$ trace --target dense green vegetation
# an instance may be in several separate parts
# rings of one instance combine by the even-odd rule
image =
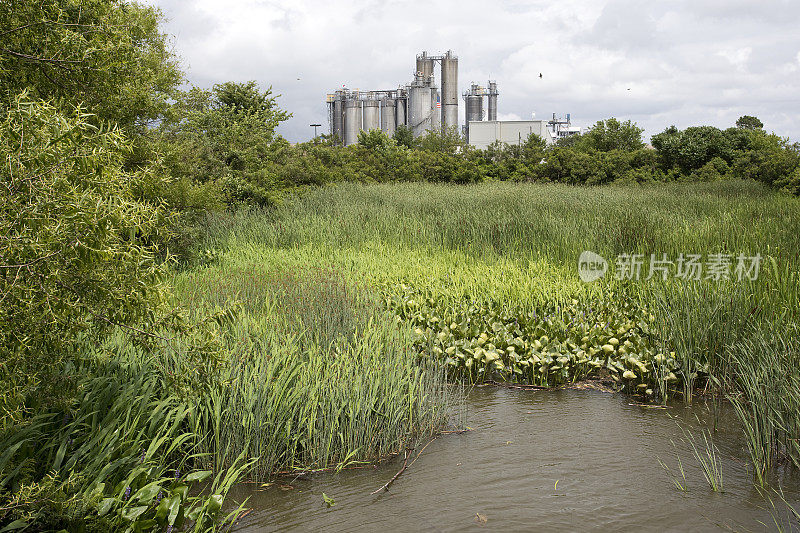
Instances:
[[[592,377],[608,380],[622,390],[656,402],[675,397],[691,402],[697,388],[716,391],[738,405],[744,424],[755,424],[761,458],[753,457],[760,477],[778,457],[800,463],[798,406],[796,334],[798,325],[800,212],[798,202],[752,182],[724,181],[710,184],[656,184],[638,188],[626,186],[592,189],[550,184],[490,184],[459,188],[434,184],[340,185],[313,190],[290,200],[274,211],[246,211],[209,217],[203,245],[213,259],[204,269],[178,275],[178,286],[191,285],[191,302],[197,293],[259,295],[270,285],[269,271],[293,272],[311,268],[335,269],[346,279],[377,292],[397,320],[414,328],[414,345],[421,361],[444,361],[452,378],[469,381],[510,380],[544,386],[557,386]],[[612,275],[588,285],[577,276],[577,258],[583,250],[592,250],[612,260],[621,253],[666,254],[674,260],[682,253],[762,254],[764,258],[757,280],[738,279],[732,268],[730,279],[677,280],[674,267],[666,281],[657,276],[647,281],[646,265],[639,280],[617,280]],[[749,346],[759,338],[772,338],[770,364],[753,374],[762,353]],[[221,292],[217,279],[232,284]],[[238,272],[264,273],[244,278]]]
[[[262,205],[276,205],[285,192],[323,184],[350,181],[369,183],[423,181],[462,184],[488,181],[547,182],[588,185],[685,181],[715,181],[725,179],[756,180],[794,195],[800,193],[800,146],[759,129],[735,127],[724,130],[709,126],[693,127],[680,131],[672,127],[652,137],[653,147],[645,146],[637,125],[612,119],[597,122],[586,134],[563,139],[551,147],[536,135],[517,145],[494,144],[483,151],[465,144],[463,138],[455,131],[432,132],[416,139],[410,138],[408,130],[401,127],[391,138],[378,131],[362,132],[356,145],[341,147],[337,139],[328,137],[292,146],[281,138],[274,139],[273,125],[250,127],[246,121],[239,122],[235,131],[226,130],[225,135],[210,132],[192,144],[192,153],[172,163],[170,172],[198,184],[218,183],[219,203],[238,203],[242,201]],[[198,137],[199,128],[191,121],[185,121],[171,135],[183,140]],[[269,92],[261,93],[251,85],[239,87],[253,98],[275,103]],[[230,86],[219,86],[214,91],[231,90]],[[214,144],[213,150],[205,148],[204,143]],[[218,144],[218,138],[226,139],[224,144]]]
[[[678,395],[688,402],[699,384],[730,397],[743,420],[759,479],[783,457],[798,464],[797,327],[799,229],[796,195],[800,192],[799,145],[766,133],[756,117],[742,117],[734,128],[669,128],[645,145],[637,125],[612,119],[599,122],[586,134],[549,146],[535,136],[518,145],[471,149],[454,130],[414,138],[403,127],[392,137],[367,131],[349,148],[328,137],[292,146],[275,131],[288,116],[270,90],[251,82],[178,90],[184,77],[161,29],[159,10],[122,0],[4,2],[0,12],[0,339],[0,528],[36,530],[215,530],[238,515],[236,503],[223,504],[230,485],[245,476],[263,479],[277,472],[334,468],[393,455],[444,428],[458,412],[459,383],[502,379],[554,386],[591,376],[655,401]],[[612,258],[619,253],[761,253],[766,259],[757,282],[579,282],[575,274],[576,255],[586,248]]]

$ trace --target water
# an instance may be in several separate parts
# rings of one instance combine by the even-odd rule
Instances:
[[[679,404],[665,410],[640,407],[627,397],[589,390],[525,391],[489,387],[472,390],[467,401],[469,433],[442,436],[432,442],[386,493],[369,495],[389,480],[402,467],[402,457],[373,468],[315,475],[308,479],[285,478],[260,491],[257,485],[242,485],[230,495],[237,500],[250,495],[248,506],[254,509],[234,530],[244,532],[287,530],[322,531],[449,531],[469,529],[564,531],[721,531],[762,531],[775,528],[767,503],[753,487],[741,433],[730,408],[719,408],[714,441],[720,450],[725,493],[711,491],[673,415],[702,442],[701,427],[711,427],[714,417],[708,404],[698,404],[688,409]],[[800,475],[788,468],[781,480],[785,498],[800,511]],[[677,473],[676,447],[686,473],[687,492],[678,491],[657,460],[658,456]],[[334,499],[336,504],[327,509],[321,493]],[[786,511],[777,518],[786,522]]]

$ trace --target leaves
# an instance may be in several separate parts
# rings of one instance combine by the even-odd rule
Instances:
[[[149,242],[154,235],[164,231],[165,214],[160,208],[132,200],[129,189],[131,175],[121,168],[128,143],[116,128],[91,126],[88,114],[80,107],[65,115],[49,103],[29,100],[23,93],[0,120],[0,157],[9,163],[0,167],[0,234],[6,237],[0,249],[0,324],[0,362],[2,366],[4,389],[13,398],[36,384],[53,389],[36,395],[41,399],[55,399],[68,388],[54,389],[61,378],[56,370],[66,354],[74,353],[79,343],[117,324],[125,325],[152,318],[165,293],[161,268],[155,261],[159,250]],[[54,467],[58,468],[67,450],[63,449],[55,456]]]

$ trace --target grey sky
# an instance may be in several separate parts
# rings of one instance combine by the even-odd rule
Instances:
[[[343,85],[363,89],[393,88],[412,79],[415,55],[423,50],[440,54],[451,48],[459,57],[459,94],[473,81],[484,84],[488,78],[497,79],[499,92],[499,119],[530,118],[533,111],[538,118],[571,113],[574,124],[587,125],[612,116],[637,122],[648,137],[672,124],[682,128],[703,123],[727,128],[742,114],[758,115],[770,131],[800,141],[800,1],[794,0],[582,0],[512,1],[440,0],[433,2],[355,0],[347,3],[271,0],[147,0],[164,11],[177,53],[183,58],[190,82],[203,87],[226,81],[254,80],[282,95],[279,103],[295,115],[278,130],[292,142],[306,140],[314,133],[308,125],[317,121],[327,126],[325,95]],[[463,99],[459,112],[463,123]]]

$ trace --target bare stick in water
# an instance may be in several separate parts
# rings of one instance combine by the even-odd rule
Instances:
[[[403,465],[401,469],[384,485],[378,489],[372,492],[371,495],[374,495],[384,490],[388,491],[389,486],[404,472],[407,467],[408,460],[409,454],[408,448],[405,452],[405,456]]]

